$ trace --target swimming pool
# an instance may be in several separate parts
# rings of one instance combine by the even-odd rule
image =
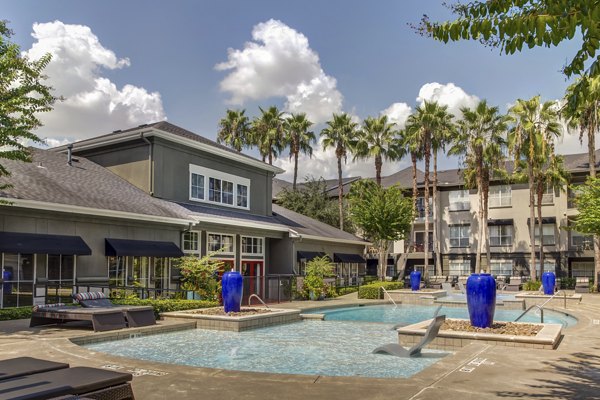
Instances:
[[[356,376],[386,378],[409,377],[440,360],[449,353],[435,350],[424,350],[422,358],[403,358],[371,353],[374,348],[384,344],[398,342],[397,333],[391,329],[392,325],[351,321],[307,321],[240,332],[232,332],[198,329],[85,345],[88,349],[132,358],[193,366],[257,372],[336,376]]]
[[[431,318],[437,306],[423,306],[407,305],[401,304],[396,307],[392,305],[384,305],[357,307],[349,307],[333,309],[313,310],[306,313],[314,313],[325,314],[325,321],[354,321],[375,322],[393,324],[403,323],[404,324],[413,324]],[[566,314],[549,310],[544,310],[544,323],[559,323],[566,327],[571,326],[577,323],[577,319]],[[467,308],[447,307],[443,307],[440,311],[440,315],[445,315],[449,318],[457,318],[468,319],[469,317]],[[495,312],[494,319],[500,321],[514,321],[522,312],[522,310],[506,310],[496,308]],[[540,322],[539,311],[531,310],[528,314],[521,319],[520,322]]]

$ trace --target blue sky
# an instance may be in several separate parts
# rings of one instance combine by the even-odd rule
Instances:
[[[171,122],[210,138],[215,138],[218,122],[228,107],[244,107],[249,115],[257,115],[258,106],[277,105],[291,110],[312,112],[318,122],[332,111],[348,111],[360,119],[378,114],[397,102],[395,113],[399,122],[425,98],[435,98],[455,109],[484,98],[504,109],[517,98],[528,98],[538,94],[547,100],[561,98],[568,83],[559,70],[578,48],[578,40],[550,49],[535,49],[511,56],[500,55],[498,49],[486,48],[475,42],[441,43],[420,36],[407,27],[409,22],[417,23],[423,13],[437,20],[452,17],[439,1],[277,1],[56,1],[4,0],[3,16],[15,32],[14,40],[33,57],[47,51],[55,53],[55,65],[48,69],[50,83],[68,99],[67,104],[59,105],[53,116],[44,116],[46,125],[39,133],[60,143],[129,127],[165,117]],[[301,174],[335,176],[335,164],[330,152],[318,151],[315,159]],[[350,165],[347,174],[374,175],[372,164],[367,161]],[[580,151],[576,140],[568,137],[563,146],[564,152]],[[383,172],[390,173],[406,165],[402,162],[387,165]],[[442,167],[456,168],[456,160],[444,160]],[[214,66],[229,61],[228,69],[217,70]],[[228,49],[237,50],[239,58],[228,57]],[[32,37],[34,23],[47,24],[38,26],[36,38]],[[263,59],[272,56],[273,63],[265,67]],[[290,167],[287,158],[279,163],[284,168]],[[263,40],[271,36],[271,45]],[[259,36],[253,39],[253,29]],[[228,103],[237,98],[238,104]]]

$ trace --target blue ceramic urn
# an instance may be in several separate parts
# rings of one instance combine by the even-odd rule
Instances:
[[[553,295],[554,293],[555,285],[556,281],[555,274],[552,272],[544,272],[542,275],[542,283],[545,295]]]
[[[471,274],[467,281],[466,291],[467,293],[467,302],[470,320],[473,327],[485,328],[490,327],[493,323],[496,301],[496,282],[490,274],[482,273],[480,274]]]
[[[410,280],[411,288],[413,291],[417,291],[420,289],[421,273],[422,272],[418,271],[415,270],[410,273]]]
[[[232,312],[240,312],[243,288],[243,277],[238,271],[231,271],[223,274],[222,279],[222,294],[224,309],[225,313]]]

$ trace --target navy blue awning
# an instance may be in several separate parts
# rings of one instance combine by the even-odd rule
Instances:
[[[556,222],[556,217],[542,217],[542,224],[555,224]],[[530,222],[530,218],[527,219],[527,223],[529,226]],[[537,224],[537,216],[535,219],[535,223]]]
[[[362,255],[357,254],[335,253],[334,254],[334,262],[341,263],[366,263],[366,261]]]
[[[321,257],[325,257],[329,256],[325,253],[321,252],[301,251],[297,251],[297,260],[299,261],[302,259],[309,261],[313,260],[314,258]]]
[[[81,237],[77,236],[54,235],[44,234],[23,233],[9,232],[0,232],[0,252],[10,253],[33,254],[51,254],[74,255],[92,255],[91,250]]]
[[[488,226],[495,226],[508,225],[512,225],[514,224],[513,219],[492,219],[488,220]]]
[[[176,244],[172,242],[160,241],[149,241],[105,238],[105,256],[135,256],[158,257],[181,257],[185,255]]]

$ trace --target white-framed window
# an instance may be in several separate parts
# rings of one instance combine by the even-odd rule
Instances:
[[[233,235],[226,234],[212,233],[207,233],[207,252],[216,252],[222,250],[219,254],[234,254],[234,245],[235,241]]]
[[[495,225],[488,227],[489,233],[490,246],[496,246],[494,247],[505,246],[511,246],[513,242],[513,225]]]
[[[436,272],[435,271],[435,265],[428,264],[428,276],[435,276]],[[417,271],[421,272],[422,276],[426,275],[425,274],[425,270],[424,265],[415,265],[414,268]]]
[[[191,164],[189,165],[190,179],[190,184],[189,199],[193,201],[198,201],[205,202],[238,208],[249,209],[250,198],[249,200],[250,181],[249,179]]]
[[[264,238],[260,237],[256,237],[242,236],[241,239],[241,250],[242,254],[249,255],[264,255]]]
[[[556,261],[552,259],[544,259],[544,271],[542,272],[555,272],[556,270]],[[538,278],[540,278],[541,274],[540,268],[540,264],[539,260],[536,260],[535,265],[537,273]]]
[[[192,254],[199,255],[200,251],[200,233],[196,231],[190,231],[188,232],[183,232],[182,237],[182,249],[184,253],[188,254]]]
[[[426,215],[425,211],[425,198],[422,196],[418,197],[417,196],[416,202],[417,214],[415,218],[416,219],[421,220],[419,219],[424,219]],[[431,197],[429,200],[429,217],[433,217],[433,212],[432,199]]]
[[[550,205],[554,203],[554,189],[551,184],[547,184],[544,189],[542,199],[542,205]],[[534,194],[534,201],[536,205],[537,203],[537,194],[538,193]]]
[[[576,231],[572,230],[570,232],[571,247],[575,248],[580,251],[589,250],[593,249],[593,235],[586,235]]]
[[[449,275],[456,276],[463,276],[471,274],[471,264],[469,260],[449,260]]]
[[[454,225],[449,227],[450,247],[469,247],[470,225]]]
[[[502,207],[511,206],[512,190],[510,185],[497,185],[489,187],[489,192],[488,203],[490,208],[497,207]]]
[[[455,190],[449,192],[449,211],[457,211],[470,210],[469,190]]]
[[[555,245],[555,224],[542,224],[543,245],[548,246]],[[540,245],[539,236],[539,226],[536,222],[534,229],[535,245],[538,246]]]
[[[572,277],[586,277],[593,278],[594,274],[594,261],[571,261],[571,271]]]
[[[490,271],[492,275],[496,275],[512,276],[513,270],[513,260],[498,260],[492,259],[490,263]]]

